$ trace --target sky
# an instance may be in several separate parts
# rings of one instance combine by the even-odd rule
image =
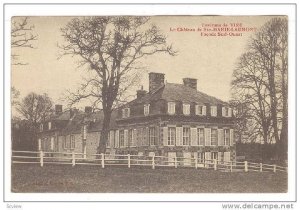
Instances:
[[[156,24],[167,37],[167,42],[172,45],[178,52],[176,57],[163,54],[157,54],[142,61],[147,71],[144,73],[140,84],[146,90],[148,90],[148,76],[147,72],[157,72],[164,73],[166,81],[170,83],[178,83],[182,84],[182,78],[188,77],[197,79],[198,90],[225,101],[231,100],[230,85],[233,71],[238,61],[239,56],[246,51],[247,44],[249,40],[262,25],[272,18],[271,16],[153,16],[148,24]],[[21,49],[15,52],[20,55],[21,60],[29,64],[27,65],[16,66],[12,65],[12,84],[16,89],[20,91],[20,98],[24,97],[31,92],[35,92],[40,94],[47,93],[53,100],[55,104],[62,104],[65,108],[67,103],[64,99],[67,90],[75,90],[81,83],[87,72],[82,68],[77,67],[77,59],[73,57],[63,57],[59,59],[59,49],[56,45],[64,43],[60,29],[65,26],[73,17],[30,17],[29,23],[34,25],[34,32],[38,35],[38,39],[35,44],[35,49]],[[214,30],[225,25],[234,30],[237,28],[247,28],[248,31],[243,32],[237,36],[220,36],[204,36],[205,30]],[[77,108],[83,108],[87,102],[76,105]],[[185,27],[188,31],[183,31]]]

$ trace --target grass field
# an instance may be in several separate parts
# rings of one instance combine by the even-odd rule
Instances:
[[[108,168],[102,169],[96,166],[78,166],[72,167],[68,165],[46,165],[42,168],[37,165],[16,164],[12,166],[12,192],[70,192],[115,193],[128,193],[181,193],[185,192],[190,193],[238,193],[242,192],[253,193],[267,193],[274,192],[281,193],[287,191],[287,173],[276,173],[266,172],[262,173],[256,172],[232,172],[234,173],[200,169],[175,169],[171,168],[157,169],[153,170],[149,168]]]

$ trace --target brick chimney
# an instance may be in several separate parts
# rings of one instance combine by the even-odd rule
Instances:
[[[152,92],[156,90],[162,86],[164,85],[164,78],[165,74],[161,73],[150,72],[149,75],[149,92]]]
[[[197,90],[197,79],[191,78],[183,78],[183,82],[184,86],[190,87],[191,88]]]
[[[86,106],[85,109],[85,113],[92,113],[92,107],[90,106]]]
[[[62,105],[57,105],[59,104],[55,105],[55,114],[57,115],[61,113],[62,113]]]
[[[138,99],[144,97],[146,95],[147,91],[143,90],[143,86],[142,85],[140,90],[137,90],[137,97]]]

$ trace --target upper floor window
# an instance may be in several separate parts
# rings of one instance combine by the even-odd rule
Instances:
[[[217,144],[218,138],[217,140],[218,136],[218,130],[216,129],[211,129],[211,145],[213,146],[217,146]]]
[[[128,118],[130,115],[130,108],[126,108],[122,109],[122,118]]]
[[[225,117],[231,117],[232,115],[232,109],[227,107],[222,107],[222,116]]]
[[[196,105],[195,110],[196,115],[198,115],[202,116],[206,115],[206,106],[204,105]]]
[[[189,145],[190,143],[190,128],[186,127],[183,127],[183,145]]]
[[[168,130],[168,140],[167,145],[173,146],[175,145],[176,133],[176,128],[174,127],[169,127]]]
[[[149,115],[150,105],[151,104],[145,104],[144,107],[144,114],[145,116]]]
[[[175,114],[175,102],[168,102],[168,113],[171,114]]]
[[[183,104],[183,114],[186,115],[190,115],[190,104]]]
[[[51,130],[52,128],[52,123],[50,122],[48,122],[48,129]]]
[[[211,116],[212,116],[216,117],[217,115],[217,106],[211,106]]]

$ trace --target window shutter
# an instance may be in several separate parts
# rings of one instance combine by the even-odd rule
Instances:
[[[142,136],[143,132],[142,134],[142,128],[137,128],[137,145],[138,147],[142,145],[143,135]]]
[[[225,117],[226,117],[226,112],[225,107],[222,107],[222,116]]]
[[[218,129],[218,146],[224,146],[224,130],[222,129]]]
[[[131,146],[136,147],[137,145],[137,129],[133,129],[133,138],[132,136],[133,140],[133,145]]]
[[[218,152],[218,161],[222,161],[222,152]]]
[[[224,152],[224,161],[226,162],[230,162],[231,158],[230,157],[230,152]]]
[[[229,108],[228,113],[229,111],[228,116],[228,117],[232,117],[232,108]]]
[[[181,127],[176,127],[176,146],[181,146],[183,142],[182,141],[182,136],[183,128]]]
[[[51,150],[54,150],[54,137],[51,137]]]
[[[232,129],[230,129],[230,146],[233,146],[234,142],[234,130]]]
[[[197,128],[191,128],[191,146],[197,146]]]
[[[206,115],[206,106],[204,104],[202,107],[202,115]]]
[[[211,128],[205,128],[205,146],[210,146],[211,144]]]
[[[149,127],[146,127],[146,138],[144,144],[146,146],[150,145],[149,138]]]
[[[41,150],[41,139],[38,139],[38,150]]]
[[[124,130],[124,147],[127,147],[128,145],[128,130]]]
[[[119,148],[119,130],[116,130],[115,135],[115,148]]]
[[[109,144],[111,148],[114,148],[114,132],[115,131],[111,130],[109,136],[109,138],[110,144]]]
[[[196,115],[200,115],[199,109],[199,105],[195,105],[195,113]]]
[[[168,127],[163,127],[163,144],[164,146],[168,146]]]

